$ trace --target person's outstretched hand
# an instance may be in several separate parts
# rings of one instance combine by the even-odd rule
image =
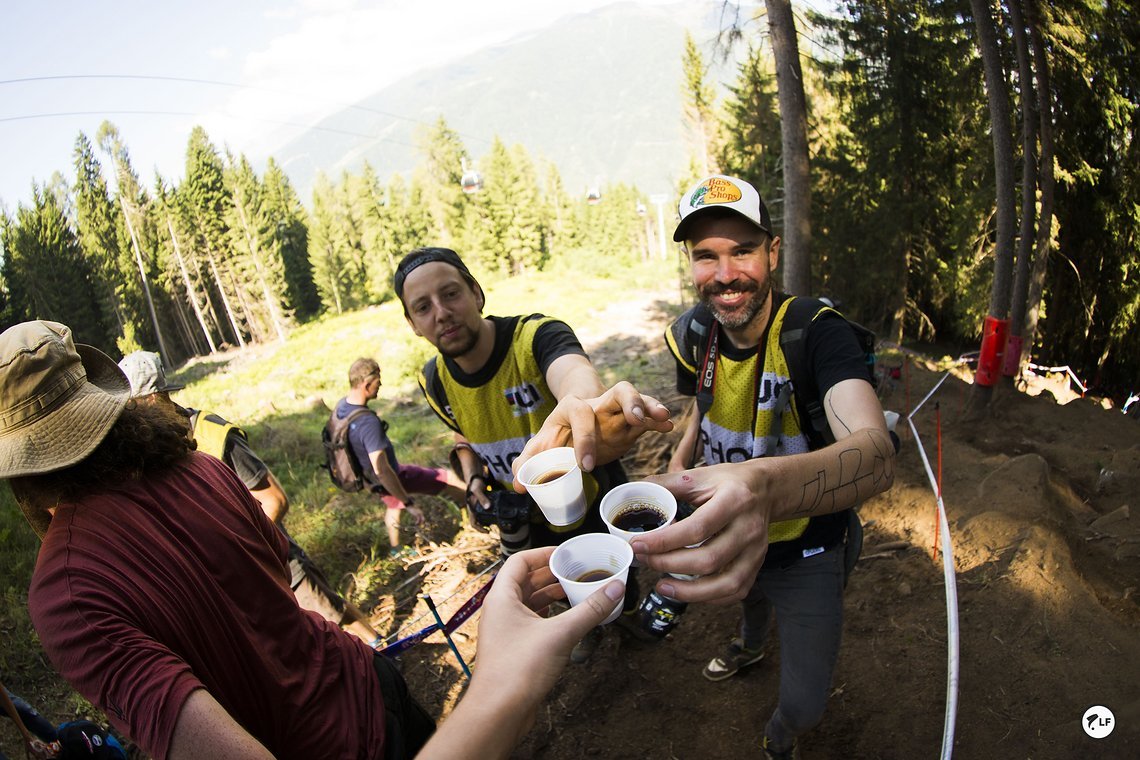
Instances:
[[[615,604],[624,594],[624,583],[614,581],[588,598],[586,602],[550,618],[541,616],[552,601],[565,598],[565,593],[547,563],[555,548],[547,547],[516,553],[509,558],[498,575],[483,605],[478,634],[477,674],[501,689],[515,690],[518,696],[535,705],[547,694],[568,662],[569,653],[577,642],[611,613]]]
[[[601,623],[624,596],[624,584],[615,580],[593,594],[586,601],[550,619],[541,615],[551,602],[566,596],[548,565],[554,547],[522,551],[511,556],[500,571],[483,604],[478,631],[478,647],[471,684],[461,701],[417,757],[423,760],[484,760],[507,757],[534,721],[535,711],[568,663],[571,649],[587,632]]]
[[[689,517],[662,530],[638,537],[631,542],[638,560],[657,571],[700,576],[688,581],[664,577],[657,585],[657,589],[669,597],[688,602],[697,601],[727,603],[740,600],[746,595],[766,555],[768,546],[769,500],[760,495],[760,488],[750,472],[734,464],[722,464],[655,476],[648,479],[667,488],[679,499],[699,507]]]
[[[577,460],[583,471],[592,471],[597,464],[605,464],[620,458],[644,432],[648,431],[669,432],[673,427],[668,409],[652,397],[642,394],[630,383],[622,380],[600,396],[592,399],[582,399],[571,396],[564,397],[547,418],[539,432],[526,445],[523,451],[513,464],[513,470],[517,474],[522,464],[533,455],[550,448],[573,445]],[[515,489],[520,492],[525,490],[516,477],[514,484]]]

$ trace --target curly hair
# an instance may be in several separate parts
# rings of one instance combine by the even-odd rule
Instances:
[[[78,463],[54,472],[12,478],[9,482],[17,502],[34,529],[42,537],[50,520],[47,510],[62,502],[79,501],[84,496],[130,480],[151,477],[186,459],[197,446],[188,434],[188,421],[173,406],[141,403],[132,398],[124,408],[118,419],[92,453]]]

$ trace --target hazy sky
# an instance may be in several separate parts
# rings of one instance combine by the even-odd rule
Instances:
[[[32,180],[45,184],[56,170],[72,181],[72,153],[76,135],[82,130],[92,139],[104,118],[118,125],[142,181],[151,186],[155,170],[172,179],[181,179],[186,141],[193,125],[202,124],[217,147],[227,145],[257,160],[301,128],[421,68],[432,67],[549,24],[562,16],[611,4],[614,0],[250,0],[179,2],[122,0],[6,1],[0,31],[0,201],[13,213],[18,202],[29,203]],[[639,3],[666,4],[677,0],[632,0]]]

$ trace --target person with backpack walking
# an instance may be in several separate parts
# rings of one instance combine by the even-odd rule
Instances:
[[[423,524],[424,516],[411,494],[443,495],[461,505],[464,499],[464,485],[450,470],[399,463],[387,431],[387,423],[368,407],[368,403],[377,397],[381,382],[381,371],[377,362],[370,358],[358,358],[349,368],[348,376],[350,389],[347,395],[339,400],[329,420],[326,438],[336,438],[333,427],[346,427],[347,452],[357,466],[361,481],[368,490],[379,495],[386,508],[385,519],[392,557],[415,553],[409,546],[401,548],[400,523],[405,511],[411,515],[417,526]]]
[[[375,648],[383,642],[364,612],[337,592],[322,570],[290,535],[283,525],[289,504],[286,494],[271,470],[250,446],[245,431],[212,412],[182,407],[172,400],[170,393],[182,389],[184,385],[168,382],[161,356],[155,352],[137,351],[124,357],[118,364],[130,382],[132,397],[143,403],[162,405],[186,416],[189,435],[196,440],[197,450],[219,459],[237,474],[270,520],[275,524],[287,541],[291,584],[300,607],[316,612],[329,621],[344,628]]]
[[[676,363],[678,391],[696,398],[666,474],[650,478],[697,508],[690,518],[631,542],[637,557],[650,568],[667,573],[655,586],[661,596],[683,603],[744,601],[740,634],[703,668],[704,677],[718,682],[761,660],[773,612],[780,640],[780,686],[777,707],[765,726],[762,748],[768,758],[797,757],[797,739],[822,719],[840,643],[844,581],[856,555],[860,532],[852,508],[892,486],[895,449],[868,371],[868,357],[847,320],[820,302],[777,292],[772,284],[781,245],[757,190],[739,178],[716,175],[701,179],[681,197],[674,240],[684,243],[699,304],[670,325],[665,338]],[[516,468],[537,452],[571,436],[580,457],[594,454],[602,412],[614,406],[603,398],[592,400],[593,421],[572,403],[554,411],[541,432],[516,461]]]

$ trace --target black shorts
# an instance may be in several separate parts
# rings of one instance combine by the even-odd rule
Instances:
[[[404,679],[390,659],[380,654],[375,654],[373,663],[382,691],[386,715],[385,738],[385,760],[411,760],[427,742],[435,730],[435,722],[410,694]]]

